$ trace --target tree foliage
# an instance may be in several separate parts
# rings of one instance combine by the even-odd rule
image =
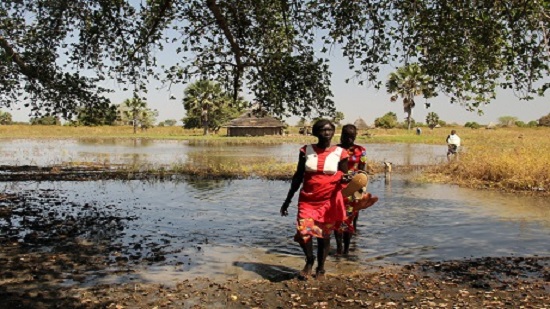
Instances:
[[[387,113],[381,117],[375,119],[374,123],[375,127],[378,127],[388,129],[395,128],[398,124],[397,116],[394,112],[389,112]]]
[[[166,119],[166,120],[159,123],[158,126],[162,126],[160,127],[166,126],[168,127],[175,126],[177,122],[177,120],[173,119]]]
[[[502,116],[498,118],[499,125],[504,127],[508,127],[516,125],[515,124],[518,120],[518,118],[513,116]]]
[[[241,111],[250,105],[241,98],[235,102],[227,92],[223,88],[221,84],[207,80],[199,80],[187,87],[184,92],[183,104],[186,111],[186,117],[182,120],[185,128],[197,128],[202,127],[204,131],[204,135],[208,134],[210,129],[216,131],[225,123],[231,119],[238,116]]]
[[[77,109],[76,125],[91,126],[112,125],[116,122],[117,118],[117,105],[112,104],[107,108],[102,108],[95,106],[85,107],[81,107]]]
[[[423,73],[421,66],[415,63],[405,66],[399,68],[390,74],[386,83],[386,89],[388,93],[393,94],[390,99],[393,103],[400,96],[403,100],[403,105],[404,111],[407,115],[407,128],[410,130],[411,125],[412,113],[415,106],[414,96],[423,95],[426,99],[437,95],[434,91],[434,85],[431,78]]]
[[[548,115],[541,117],[538,121],[538,125],[541,126],[550,127],[550,112]]]
[[[118,119],[124,123],[132,125],[134,134],[137,133],[137,128],[146,129],[152,127],[156,121],[156,117],[158,116],[158,112],[147,107],[147,102],[139,98],[133,97],[135,98],[127,99],[118,107],[117,114]]]
[[[33,125],[60,125],[61,123],[59,118],[54,116],[41,116],[39,117],[34,117],[30,119],[30,124]]]
[[[469,0],[400,1],[396,0],[361,1],[319,0],[290,1],[246,0],[154,0],[144,1],[118,0],[87,1],[81,0],[2,0],[0,6],[0,106],[7,107],[23,104],[30,106],[33,112],[69,117],[80,107],[108,108],[107,90],[100,81],[112,80],[131,85],[138,96],[146,92],[146,82],[152,77],[170,83],[184,83],[197,79],[217,80],[230,90],[234,101],[245,86],[264,109],[277,115],[332,116],[335,111],[330,86],[329,55],[334,50],[340,50],[348,61],[352,76],[357,83],[381,87],[379,71],[385,65],[401,66],[418,62],[426,75],[432,77],[439,91],[448,94],[453,102],[459,102],[474,111],[494,99],[497,87],[512,88],[520,98],[529,99],[537,94],[543,94],[550,86],[545,77],[549,75],[550,52],[548,43],[550,18],[549,1]],[[163,51],[173,49],[179,56],[159,71]]]
[[[474,122],[467,122],[464,124],[464,128],[465,127],[473,129],[479,129],[480,127],[480,126],[477,122],[473,121]]]
[[[434,112],[430,112],[429,114],[428,112],[426,119],[426,123],[430,129],[434,129],[439,123],[439,116],[438,114]]]
[[[8,112],[4,112],[0,110],[0,125],[7,125],[12,124],[12,117],[11,113]]]
[[[331,120],[334,124],[338,126],[341,125],[341,122],[345,117],[344,113],[339,111],[336,111],[334,115],[331,119]]]

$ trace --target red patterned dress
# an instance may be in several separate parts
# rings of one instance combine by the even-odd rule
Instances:
[[[348,173],[352,175],[360,170],[361,165],[365,165],[367,161],[366,153],[366,149],[359,145],[354,144],[354,145],[347,149],[348,155]],[[358,211],[355,211],[354,208],[357,204],[359,200],[355,200],[353,196],[345,197],[344,198],[347,216],[338,229],[339,232],[344,232],[355,233],[354,220],[358,216]]]
[[[304,180],[300,191],[298,203],[297,228],[295,240],[300,243],[306,243],[313,237],[322,238],[329,237],[330,233],[336,228],[337,224],[345,219],[346,215],[345,207],[341,192],[342,187],[341,180],[343,173],[337,169],[340,161],[347,158],[348,154],[346,150],[337,146],[332,146],[325,149],[316,147],[315,145],[305,145],[300,150],[306,157]]]

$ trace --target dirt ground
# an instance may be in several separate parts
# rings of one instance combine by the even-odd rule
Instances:
[[[157,259],[135,259],[113,254],[122,251],[112,241],[123,226],[119,224],[132,218],[114,216],[115,212],[92,205],[73,205],[59,199],[53,192],[44,191],[37,195],[4,195],[0,199],[0,308],[228,308],[486,308],[550,308],[550,257],[518,257],[492,257],[439,262],[419,262],[414,264],[386,267],[372,266],[362,273],[341,275],[329,272],[323,282],[313,278],[305,282],[295,278],[291,267],[270,280],[218,279],[198,278],[162,285],[138,281],[130,283],[102,284],[90,284],[89,276],[108,273],[113,275],[128,273],[141,264],[155,263]],[[91,243],[85,236],[94,239],[101,236],[101,240]],[[80,211],[72,213],[67,209],[74,208]],[[97,236],[89,231],[101,232]]]
[[[506,258],[485,258],[437,263],[431,262],[395,267],[377,268],[365,273],[342,276],[328,273],[324,281],[319,281],[313,278],[307,281],[291,278],[277,281],[259,280],[237,280],[215,281],[204,278],[182,281],[170,286],[140,283],[100,285],[85,288],[69,287],[62,288],[48,283],[55,278],[42,277],[47,271],[32,270],[33,266],[39,268],[45,265],[21,263],[19,267],[8,261],[3,261],[0,285],[0,308],[220,308],[444,308],[550,308],[550,257],[510,257]]]

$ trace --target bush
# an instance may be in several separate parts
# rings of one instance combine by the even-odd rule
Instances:
[[[536,127],[540,124],[536,121],[534,120],[530,121],[529,121],[527,125],[529,127]]]
[[[466,122],[464,126],[465,127],[473,129],[477,129],[481,127],[480,126],[477,122]]]
[[[550,127],[550,113],[547,115],[542,117],[538,120],[538,124],[539,126],[543,126]]]
[[[376,118],[374,122],[375,127],[385,128],[387,129],[394,128],[396,127],[398,123],[396,114],[392,112],[388,112],[383,116],[379,118]]]

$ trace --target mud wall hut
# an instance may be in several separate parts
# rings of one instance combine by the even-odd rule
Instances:
[[[279,120],[273,117],[265,115],[266,116],[257,116],[251,111],[247,111],[237,118],[232,120],[224,126],[227,130],[227,136],[254,136],[277,135],[282,135],[284,131],[284,124]]]

